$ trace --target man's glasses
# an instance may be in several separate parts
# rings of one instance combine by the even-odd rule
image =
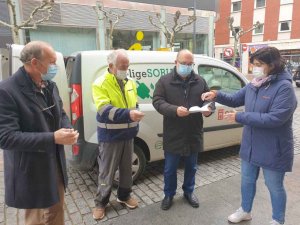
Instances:
[[[196,64],[192,63],[180,62],[179,63],[178,61],[179,64],[188,66],[192,66],[192,67]]]

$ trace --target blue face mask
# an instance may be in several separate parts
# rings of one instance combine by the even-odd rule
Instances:
[[[177,72],[180,76],[185,77],[186,77],[191,74],[192,70],[193,70],[193,66],[191,65],[187,65],[179,64],[179,66],[177,66]]]
[[[52,80],[56,75],[58,71],[58,66],[54,64],[50,64],[49,66],[46,74],[42,74],[42,76],[41,74],[42,80],[46,81],[47,80]]]

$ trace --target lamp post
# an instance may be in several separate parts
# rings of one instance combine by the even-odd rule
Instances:
[[[196,19],[193,23],[193,46],[192,44],[193,50],[194,55],[196,52]],[[189,11],[193,11],[193,16],[196,17],[196,0],[194,0],[193,2],[193,4],[194,2],[193,7],[189,7],[188,9]]]

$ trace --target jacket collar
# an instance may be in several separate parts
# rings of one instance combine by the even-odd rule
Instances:
[[[29,100],[40,108],[47,108],[47,105],[40,104],[37,99],[36,95],[39,91],[32,80],[31,80],[30,76],[26,71],[24,67],[20,67],[18,71],[16,73],[16,82],[24,96],[28,98]],[[53,90],[53,82],[49,81],[51,82],[48,82],[48,88],[52,90]],[[52,116],[53,116],[50,110],[50,109],[43,111]]]

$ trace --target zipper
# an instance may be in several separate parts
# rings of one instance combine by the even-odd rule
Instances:
[[[126,106],[127,109],[128,107],[128,105],[127,100],[125,94],[125,86],[127,82],[124,84],[123,81],[121,81],[124,86],[123,87],[123,91],[119,83],[118,84],[118,80],[117,82],[118,86],[122,94],[122,96]]]

